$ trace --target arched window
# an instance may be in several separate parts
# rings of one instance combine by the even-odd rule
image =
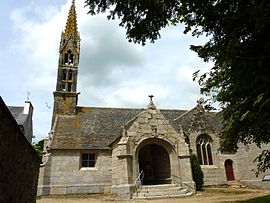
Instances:
[[[199,135],[196,141],[196,145],[198,161],[199,161],[200,165],[213,165],[212,151],[212,147],[211,143],[212,139],[209,136],[205,135]]]
[[[64,64],[67,65],[72,65],[73,63],[74,57],[71,50],[68,50],[67,53],[64,54]]]

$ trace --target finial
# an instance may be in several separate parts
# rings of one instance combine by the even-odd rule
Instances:
[[[197,100],[197,104],[200,105],[202,105],[204,102],[204,98],[199,98],[201,99]]]
[[[156,107],[153,102],[153,98],[154,96],[153,95],[149,95],[150,101],[149,105],[146,107],[149,109],[156,109]]]
[[[75,0],[72,0],[72,5],[75,6]]]

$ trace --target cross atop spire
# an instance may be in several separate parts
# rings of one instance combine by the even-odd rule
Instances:
[[[78,31],[77,24],[77,18],[75,6],[75,0],[72,0],[72,3],[69,11],[68,18],[66,23],[65,34],[66,36],[71,34],[72,35],[77,35]]]

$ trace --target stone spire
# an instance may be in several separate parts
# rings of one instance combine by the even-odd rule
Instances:
[[[71,92],[76,93],[77,83],[77,78],[79,61],[80,53],[80,35],[78,31],[77,22],[76,12],[75,7],[75,1],[73,0],[71,5],[67,19],[65,30],[66,31],[62,32],[60,45],[59,50],[58,74],[57,81],[56,92]]]
[[[78,70],[80,53],[80,35],[78,31],[76,11],[75,8],[75,1],[73,0],[70,8],[64,32],[62,32],[59,50],[58,71],[57,75],[56,90],[54,93],[54,106],[52,124],[53,125],[56,115],[72,115],[76,114],[76,108],[78,100],[77,83]]]
[[[153,98],[154,96],[153,95],[149,95],[150,101],[150,102],[147,107],[149,109],[156,109],[156,107],[153,102]]]
[[[75,6],[75,0],[73,0],[72,3],[72,4],[69,11],[68,18],[66,23],[65,32],[64,32],[66,36],[69,35],[77,35],[78,32],[77,19],[76,11]]]

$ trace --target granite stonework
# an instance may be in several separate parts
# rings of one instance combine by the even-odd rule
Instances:
[[[102,193],[110,193],[111,191],[112,174],[111,159],[111,152],[107,150],[101,150],[97,151],[93,150],[84,150],[80,151],[76,150],[51,150],[50,154],[49,159],[45,166],[40,169],[40,173],[42,176],[39,180],[38,196],[41,195],[48,195],[71,194],[79,194]],[[97,157],[95,167],[87,168],[81,167],[81,153],[95,153]]]
[[[220,141],[218,135],[209,133],[208,135],[212,140],[212,145],[213,165],[201,165],[202,170],[204,174],[204,186],[223,185],[227,185],[228,183],[226,176],[225,165],[225,160],[231,160],[233,164],[233,171],[235,180],[244,185],[249,187],[262,188],[262,178],[265,174],[270,173],[269,171],[258,175],[255,174],[257,170],[256,165],[255,158],[260,154],[263,149],[269,149],[269,145],[263,145],[260,149],[254,144],[246,145],[239,143],[237,152],[231,154],[227,154],[221,153],[219,149],[220,147]],[[203,132],[194,133],[190,134],[190,148],[193,153],[197,154],[196,145],[196,138]]]
[[[258,187],[262,186],[261,176],[255,177],[255,167],[254,158],[261,150],[252,145],[248,147],[240,145],[237,154],[223,154],[219,152],[220,142],[219,137],[222,127],[222,121],[217,113],[204,111],[201,99],[196,106],[190,110],[168,109],[157,109],[153,102],[153,96],[150,95],[150,102],[146,109],[77,106],[79,92],[76,91],[78,77],[80,37],[78,32],[74,0],[72,2],[65,29],[61,36],[56,90],[54,94],[54,107],[51,130],[48,137],[44,143],[44,150],[43,163],[40,172],[38,195],[79,194],[102,193],[113,193],[125,198],[132,198],[134,193],[138,189],[138,185],[143,184],[145,188],[149,185],[166,187],[166,184],[175,189],[180,188],[187,191],[188,196],[194,192],[194,183],[192,179],[190,159],[191,153],[197,154],[198,143],[202,138],[207,140],[207,146],[208,162],[201,165],[204,175],[205,185],[223,185],[228,184],[228,179],[242,182],[246,184]],[[96,158],[94,167],[82,167],[82,154],[94,154]],[[225,160],[232,165],[225,166]]]
[[[0,96],[0,140],[0,173],[1,171],[0,180],[0,203],[15,202],[23,202],[32,203],[36,202],[36,196],[38,180],[39,171],[39,167],[41,163],[40,159],[36,152],[26,138],[19,127],[16,121],[4,103]]]
[[[57,129],[57,127],[62,129],[66,127],[70,128],[69,122],[59,123],[58,117],[63,120],[63,115],[56,116],[55,123],[49,138],[46,140],[45,145],[49,159],[44,157],[45,166],[40,171],[40,177],[38,195],[67,194],[100,193],[113,193],[125,198],[131,198],[135,190],[135,181],[140,172],[140,159],[139,154],[146,146],[157,145],[164,149],[169,157],[169,164],[164,167],[169,167],[169,183],[176,184],[193,192],[194,186],[192,179],[190,164],[190,153],[197,154],[196,147],[197,138],[202,135],[206,135],[210,138],[211,142],[213,161],[213,165],[201,165],[204,175],[205,186],[226,185],[228,184],[224,166],[226,160],[232,160],[235,180],[245,185],[252,187],[265,187],[266,183],[261,182],[263,174],[255,177],[256,165],[253,161],[262,149],[269,147],[264,145],[261,150],[254,145],[245,146],[239,143],[239,151],[233,154],[223,154],[219,151],[220,141],[218,136],[220,128],[213,124],[211,125],[213,115],[205,112],[199,103],[194,109],[181,115],[174,120],[176,122],[190,117],[189,128],[181,126],[177,129],[171,124],[173,120],[168,120],[163,114],[164,111],[158,110],[151,101],[149,106],[127,122],[118,130],[119,134],[110,145],[98,144],[92,145],[93,149],[78,149],[83,144],[79,138],[81,144],[74,145],[74,141],[70,144],[75,148],[72,150],[67,139],[62,147],[57,148],[53,143],[57,136],[70,132]],[[80,159],[82,153],[94,153],[97,157],[95,168],[82,168]],[[90,121],[88,128],[94,131],[98,129]],[[89,137],[89,140],[85,142],[85,146],[91,146],[89,142],[93,138]],[[96,120],[94,121],[106,129],[106,125],[102,126],[101,121]],[[97,116],[95,108],[93,118]],[[120,126],[118,123],[114,120],[115,126]],[[102,140],[106,143],[107,135]],[[86,125],[77,125],[84,128]],[[128,110],[125,112],[137,112]],[[82,122],[82,116],[80,116],[80,122]],[[110,128],[113,134],[114,128]],[[74,133],[73,136],[81,136]],[[96,146],[102,146],[99,150]],[[208,127],[203,128],[206,123]],[[188,132],[183,130],[188,128]],[[67,149],[62,149],[64,145]],[[102,142],[101,136],[99,142]],[[112,108],[109,112],[113,112]]]
[[[163,166],[165,167],[169,167],[170,175],[168,182],[172,184],[187,184],[186,187],[194,189],[194,183],[192,179],[188,145],[185,142],[184,135],[177,132],[175,130],[164,117],[160,111],[152,104],[147,109],[139,114],[139,115],[122,127],[122,136],[120,140],[113,144],[112,161],[113,170],[112,179],[112,183],[113,193],[123,196],[131,197],[131,195],[134,191],[134,184],[136,179],[140,173],[139,160],[140,162],[139,153],[141,149],[145,146],[153,144],[160,146],[165,149],[166,153],[168,153],[170,165]],[[167,171],[164,167],[164,170]]]

